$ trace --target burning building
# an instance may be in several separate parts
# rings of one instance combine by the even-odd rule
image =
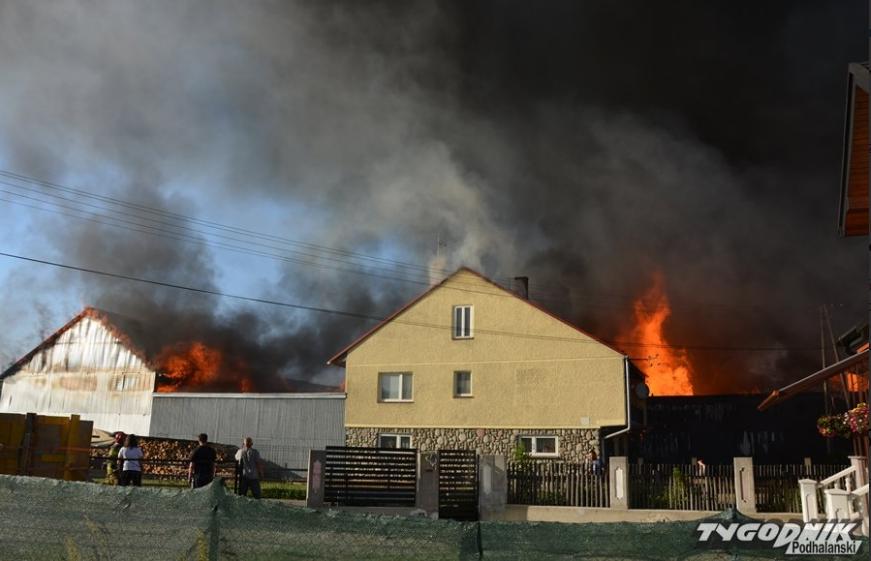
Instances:
[[[216,349],[199,342],[184,343],[166,347],[156,352],[147,352],[147,331],[135,320],[93,308],[87,308],[1,374],[0,412],[63,415],[76,414],[94,423],[94,427],[109,431],[120,430],[141,435],[189,439],[204,431],[216,442],[235,444],[244,436],[252,436],[266,460],[292,467],[305,466],[309,449],[343,443],[344,393],[332,391],[311,392],[312,389],[326,389],[312,384],[301,387],[309,392],[288,392],[257,393],[246,370]],[[233,367],[239,367],[239,375],[233,375]]]

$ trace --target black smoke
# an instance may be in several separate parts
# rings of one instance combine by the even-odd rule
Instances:
[[[764,389],[815,369],[819,355],[818,305],[837,304],[839,324],[861,319],[866,259],[858,244],[835,237],[846,63],[866,58],[865,3],[772,2],[760,7],[733,3],[563,2],[463,2],[263,3],[208,2],[0,3],[0,154],[6,168],[67,184],[85,176],[86,188],[184,215],[214,217],[255,230],[265,221],[275,235],[438,267],[432,277],[465,263],[501,281],[519,273],[532,277],[532,298],[603,338],[618,342],[632,318],[632,302],[648,288],[655,270],[663,273],[674,312],[667,325],[669,341],[690,348],[700,390],[712,392]],[[41,305],[72,283],[83,301],[159,326],[154,348],[195,337],[244,358],[265,390],[281,388],[280,376],[309,379],[325,372],[324,362],[373,322],[246,304],[223,305],[211,297],[96,277],[42,274],[39,291],[24,291],[25,300]],[[35,219],[30,250],[75,264],[198,287],[221,289],[220,248],[62,218]],[[320,257],[279,265],[279,281],[261,287],[259,296],[382,317],[423,288],[429,274],[370,261],[364,276],[339,270],[353,267]],[[240,211],[252,202],[288,212],[281,226]],[[616,345],[639,359],[657,353],[623,341]],[[293,209],[303,207],[318,217],[304,224]],[[446,245],[435,260],[436,237]]]

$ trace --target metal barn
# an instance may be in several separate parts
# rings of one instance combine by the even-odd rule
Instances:
[[[93,427],[111,432],[118,430],[141,435],[192,439],[202,432],[207,432],[214,443],[238,445],[242,436],[251,436],[265,459],[289,468],[306,467],[309,449],[344,444],[344,393],[292,393],[270,394],[240,393],[162,393],[154,391],[157,372],[137,341],[143,340],[142,328],[134,320],[92,308],[87,308],[0,375],[0,412],[63,416],[76,415],[93,422]]]
[[[0,375],[3,384],[0,396],[0,412],[63,416],[78,414],[82,419],[93,421],[94,427],[106,430],[122,430],[138,434],[147,434],[149,429],[152,395],[155,386],[156,374],[140,351],[132,344],[128,334],[130,329],[120,330],[118,318],[92,308],[87,308]]]

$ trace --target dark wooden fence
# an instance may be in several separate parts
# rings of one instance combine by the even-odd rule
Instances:
[[[325,501],[339,506],[385,506],[414,507],[416,502],[417,480],[417,449],[412,449],[345,447],[328,447],[326,449],[326,456],[324,468]]]
[[[510,462],[507,467],[508,485],[508,504],[598,507],[609,507],[608,473],[602,468],[594,469],[591,464],[585,464],[558,462]]]
[[[629,464],[630,508],[647,509],[700,510],[723,510],[735,505],[734,472],[733,465],[708,465],[704,466],[675,464]]]
[[[821,464],[817,465],[791,464],[775,464],[771,465],[753,465],[754,474],[757,512],[778,512],[801,513],[801,502],[798,483],[798,479],[812,479],[818,481],[825,479],[845,469],[844,465]],[[825,504],[822,488],[818,492],[818,504]]]

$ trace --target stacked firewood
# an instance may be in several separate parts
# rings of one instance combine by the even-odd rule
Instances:
[[[198,445],[198,441],[153,437],[139,437],[139,443],[144,455],[143,475],[161,478],[186,478],[188,471],[188,459],[193,451]],[[234,472],[234,454],[239,447],[228,445],[209,443],[217,451],[218,463],[218,476],[232,477]],[[92,448],[92,455],[100,458],[108,456],[109,446]]]

